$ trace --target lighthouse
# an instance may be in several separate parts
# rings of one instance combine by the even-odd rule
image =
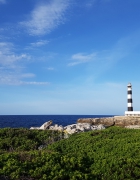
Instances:
[[[129,111],[133,111],[133,107],[132,94],[132,86],[130,82],[127,86],[127,110]]]
[[[125,116],[140,116],[140,111],[133,111],[133,107],[132,92],[132,87],[131,83],[128,83],[127,88],[127,111],[125,111]]]

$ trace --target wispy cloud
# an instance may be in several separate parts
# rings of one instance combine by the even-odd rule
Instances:
[[[71,60],[74,62],[69,63],[68,66],[72,66],[77,65],[79,64],[88,62],[95,59],[97,54],[95,53],[90,54],[86,54],[86,55],[82,53],[78,53],[73,55],[72,54]]]
[[[58,26],[63,23],[64,23],[65,19],[64,14],[66,11],[69,5],[69,0],[53,0],[49,3],[47,3],[39,5],[33,10],[29,16],[29,18],[25,21],[19,23],[26,28],[30,35],[43,35],[49,33],[53,30]]]
[[[92,52],[91,54],[87,54],[79,53],[75,54],[70,57],[70,61],[72,61],[67,65],[73,67],[71,66],[79,65],[82,63],[87,63],[85,68],[88,75],[88,78],[85,78],[85,81],[90,82],[90,83],[94,81],[96,79],[102,78],[102,81],[104,78],[103,74],[104,75],[108,76],[109,73],[108,73],[110,69],[116,71],[117,67],[119,67],[120,61],[122,66],[126,63],[125,61],[132,63],[131,62],[131,57],[133,53],[134,61],[134,67],[135,65],[135,61],[138,64],[140,56],[137,52],[137,56],[135,52],[140,46],[140,41],[137,40],[140,39],[140,32],[135,32],[135,33],[120,39],[114,45],[108,49],[106,49],[96,52],[97,53]]]
[[[25,73],[20,75],[22,76],[20,77],[25,78],[30,78],[35,77],[35,74],[31,73]]]
[[[4,42],[0,42],[0,86],[1,84],[10,85],[47,85],[50,83],[46,82],[28,81],[22,81],[26,78],[34,78],[36,75],[32,73],[22,73],[23,65],[25,60],[29,60],[30,58],[30,56],[24,53],[22,54],[16,54],[14,50],[14,46],[12,43]]]
[[[81,2],[80,5],[83,9],[83,7],[89,9],[93,7],[97,4],[100,4],[101,5],[105,3],[108,3],[112,0],[88,0]],[[79,7],[79,4],[78,5]]]
[[[15,86],[20,85],[47,85],[51,84],[48,82],[32,81],[25,81],[21,79],[25,79],[26,77],[26,79],[35,77],[35,74],[29,73],[21,74],[23,73],[17,72],[9,72],[1,71],[0,69],[0,85],[17,85]]]
[[[43,46],[49,43],[49,41],[45,40],[42,40],[32,43],[29,44],[34,47],[38,47]]]
[[[96,0],[90,0],[88,1],[87,1],[85,5],[87,8],[91,8],[96,2]]]
[[[6,2],[6,0],[0,0],[0,4],[5,4]]]
[[[52,67],[48,67],[47,70],[52,71],[55,69]]]
[[[0,42],[0,64],[5,67],[7,66],[12,68],[14,67],[16,62],[19,61],[23,60],[24,59],[30,59],[30,55],[29,57],[28,55],[24,53],[19,55],[15,53],[14,53],[13,49],[14,51],[14,47],[12,43],[4,42]]]
[[[22,81],[18,82],[21,84],[19,85],[49,85],[51,83],[47,82],[36,82],[38,81],[29,82],[25,81],[27,82]]]

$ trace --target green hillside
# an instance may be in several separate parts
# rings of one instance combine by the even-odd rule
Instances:
[[[92,131],[83,133],[75,134],[71,136],[67,139],[62,139],[63,135],[61,132],[53,131],[43,131],[23,129],[0,129],[0,178],[18,180],[18,179],[39,180],[76,180],[81,179],[86,180],[114,180],[135,179],[133,180],[140,179],[140,130],[127,129],[116,127],[112,127],[107,129],[99,131]]]

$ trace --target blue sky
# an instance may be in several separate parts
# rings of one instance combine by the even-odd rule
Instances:
[[[134,110],[140,110],[140,97],[139,93],[140,85],[140,12],[140,0],[85,0],[87,1],[76,0],[0,0],[0,114],[90,114],[108,114],[123,115],[125,110],[127,110],[127,84],[131,81],[133,88],[133,102]]]

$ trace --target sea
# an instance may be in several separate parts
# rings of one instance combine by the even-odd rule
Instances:
[[[53,122],[53,124],[57,124],[59,125],[66,126],[71,124],[75,124],[79,118],[94,118],[107,117],[111,117],[115,115],[0,115],[0,128],[4,128],[8,127],[13,128],[22,128],[39,127],[46,122],[50,120],[54,121]]]

